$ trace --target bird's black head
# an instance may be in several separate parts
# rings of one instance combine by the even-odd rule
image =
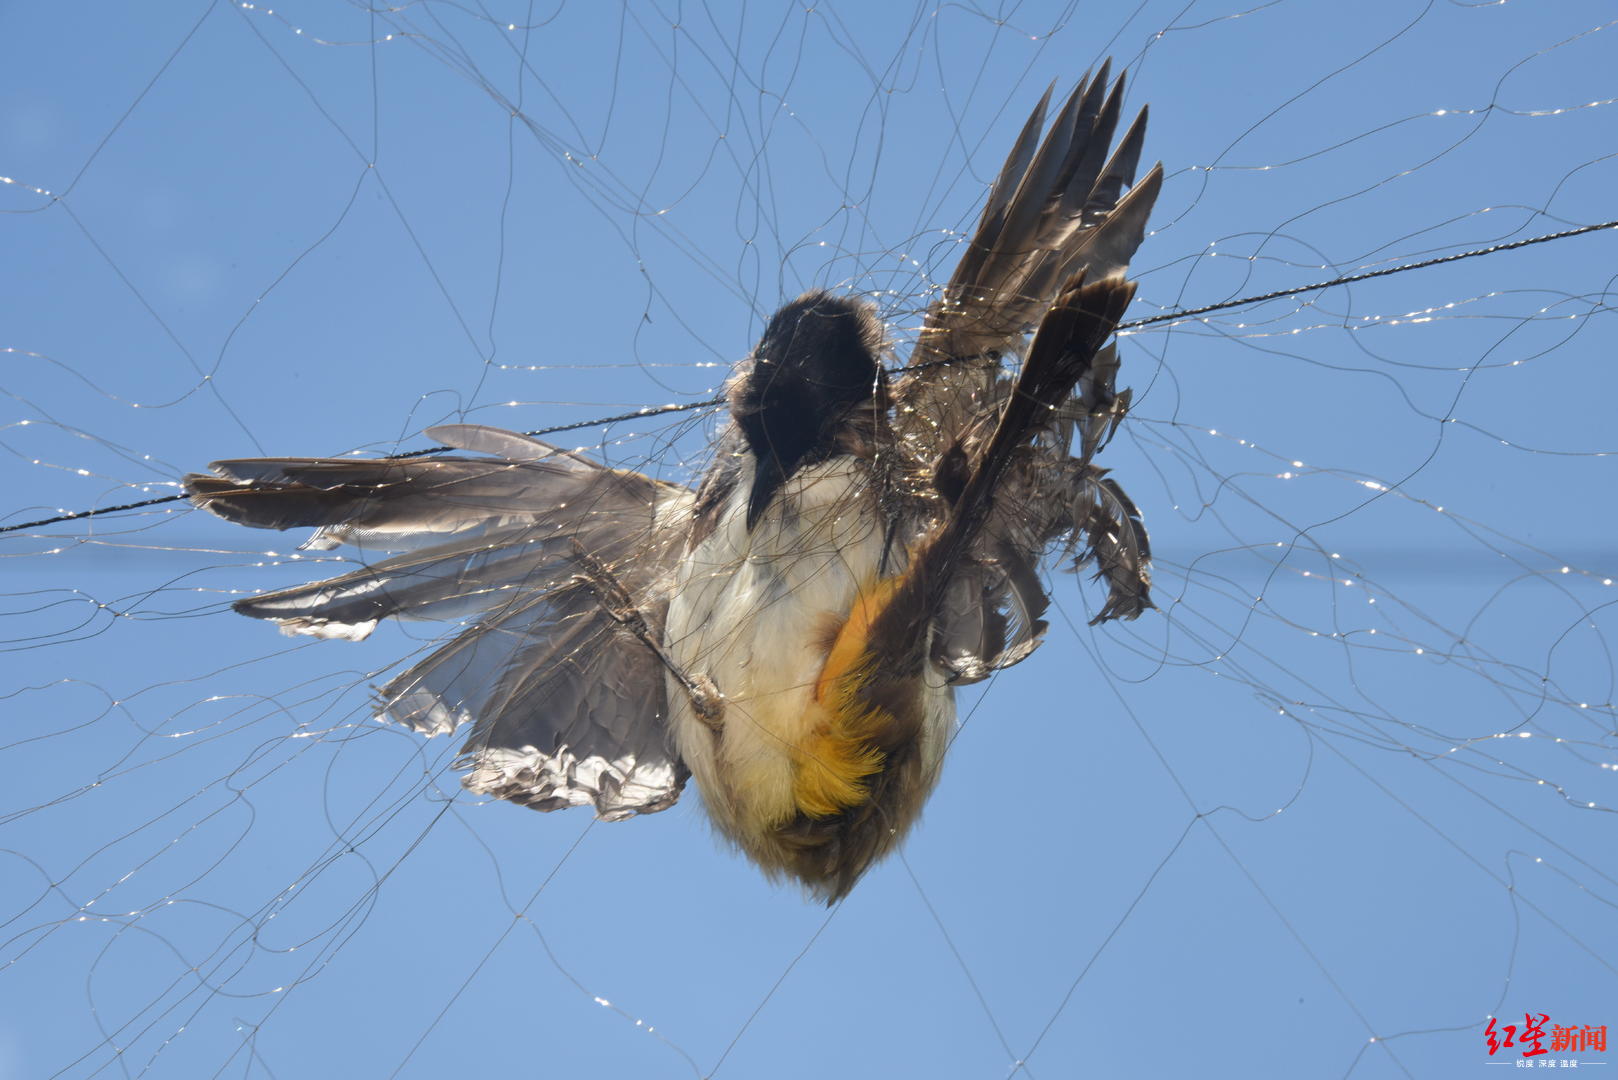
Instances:
[[[838,432],[856,408],[872,401],[884,385],[879,358],[883,343],[881,325],[869,303],[814,290],[783,306],[770,320],[745,372],[730,392],[730,409],[757,462],[748,513],[748,527],[754,524],[777,489],[800,466],[822,460],[835,452]]]

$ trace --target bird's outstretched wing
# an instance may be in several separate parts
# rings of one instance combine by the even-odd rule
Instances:
[[[607,820],[663,809],[675,801],[688,774],[667,739],[663,667],[648,643],[660,634],[664,605],[656,585],[674,555],[656,527],[661,514],[678,514],[692,501],[690,492],[498,429],[462,425],[435,429],[428,434],[456,448],[491,456],[399,459],[248,459],[213,463],[213,474],[185,478],[193,502],[228,520],[264,528],[315,528],[314,547],[348,544],[400,552],[339,577],[239,600],[233,606],[244,615],[276,621],[285,633],[363,639],[385,618],[446,619],[477,616],[473,625],[382,688],[378,714],[432,736],[470,727],[460,760],[467,788],[544,810],[590,804]],[[635,602],[641,633],[598,597],[604,572]]]
[[[1138,184],[1134,180],[1144,139],[1147,111],[1143,107],[1114,150],[1111,143],[1121,116],[1124,75],[1107,87],[1110,66],[1074,89],[1041,141],[1050,90],[1035,107],[992,187],[980,220],[949,283],[928,310],[907,375],[894,387],[903,434],[919,439],[932,435],[935,460],[962,432],[999,410],[985,410],[979,395],[986,379],[992,387],[1001,355],[1018,353],[1064,282],[1082,270],[1094,282],[1124,270],[1144,235],[1146,222],[1162,182],[1162,165],[1155,165]]]
[[[935,463],[935,484],[945,498],[971,462],[979,460],[1015,385],[1000,360],[1024,351],[1027,336],[1078,273],[1095,283],[1122,274],[1138,246],[1163,178],[1160,164],[1135,182],[1145,132],[1144,108],[1113,147],[1122,107],[1124,77],[1109,84],[1105,65],[1069,96],[1042,139],[1049,91],[1031,114],[991,189],[982,217],[949,283],[930,307],[907,371],[894,385],[894,426],[911,461]],[[934,631],[934,661],[959,681],[973,681],[1027,657],[1039,644],[1047,598],[1038,576],[1039,561],[1054,544],[1077,554],[1079,564],[1093,561],[1110,592],[1096,619],[1133,618],[1149,605],[1149,545],[1139,513],[1120,487],[1090,461],[1124,416],[1130,394],[1115,390],[1116,351],[1103,349],[1077,387],[1008,463],[989,518],[959,560]]]

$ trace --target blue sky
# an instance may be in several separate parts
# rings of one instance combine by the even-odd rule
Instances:
[[[460,1074],[1005,1077],[1024,1058],[1029,1076],[1488,1076],[1483,1018],[1546,1014],[1558,1025],[1617,1025],[1613,579],[1614,234],[1604,233],[1228,311],[1132,334],[1123,347],[1135,413],[1105,457],[1153,529],[1160,613],[1092,631],[1093,587],[1059,576],[1051,637],[1033,659],[962,698],[964,723],[922,828],[829,916],[719,847],[693,804],[618,826],[458,797],[448,746],[370,723],[368,688],[446,629],[414,623],[357,645],[285,639],[226,610],[230,596],[333,573],[332,557],[170,507],[3,537],[5,801],[0,811],[0,1076],[419,1076]],[[1138,317],[1615,219],[1613,32],[1604,3],[1145,3],[946,6],[414,3],[376,13],[340,4],[7,5],[0,13],[0,228],[5,231],[0,524],[170,493],[178,476],[219,457],[409,450],[446,419],[535,429],[710,396],[779,301],[815,284],[873,295],[903,343],[1029,107],[1052,79],[1065,88],[1107,54],[1128,65],[1168,179],[1137,264]],[[609,461],[685,482],[701,470],[712,416],[694,412],[558,435]]]

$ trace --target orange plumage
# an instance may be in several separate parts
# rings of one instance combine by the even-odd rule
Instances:
[[[864,803],[870,796],[864,780],[882,769],[886,757],[875,740],[895,719],[888,711],[864,701],[860,692],[873,676],[873,658],[868,644],[871,625],[904,581],[901,576],[876,582],[858,592],[849,614],[835,638],[817,682],[812,708],[823,715],[799,748],[792,795],[799,811],[812,817],[828,817]]]

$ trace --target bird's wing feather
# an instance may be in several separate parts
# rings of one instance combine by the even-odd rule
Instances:
[[[625,470],[616,470],[518,434],[469,424],[433,429],[435,435],[462,448],[489,452],[497,456],[363,459],[278,458],[225,460],[211,463],[212,474],[188,474],[183,484],[194,503],[225,519],[255,527],[279,529],[310,527],[318,530],[309,546],[323,549],[346,543],[397,551],[442,540],[446,536],[527,523],[551,524],[561,517],[587,547],[593,521],[615,523],[626,514],[647,515],[659,500],[679,496],[683,489]]]
[[[994,558],[986,561],[972,557],[956,571],[933,623],[932,657],[934,665],[946,672],[951,682],[967,684],[987,678],[993,671],[1009,667],[1031,655],[1041,642],[1048,625],[1042,617],[1049,601],[1033,562],[1012,544],[993,543]]]
[[[1122,275],[1141,240],[1163,176],[1159,165],[1135,183],[1148,115],[1143,108],[1114,146],[1122,111],[1123,76],[1109,86],[1106,65],[1069,95],[1041,140],[1050,92],[1036,105],[992,187],[982,217],[947,287],[929,311],[907,373],[894,384],[894,426],[912,459],[928,463],[957,452],[962,460],[981,460],[987,442],[1008,407],[1015,382],[999,363],[1003,355],[1023,352],[1026,336],[1058,300],[1058,292],[1081,275],[1092,284]],[[1096,564],[1110,591],[1097,619],[1132,618],[1149,606],[1148,540],[1139,514],[1122,490],[1090,462],[1128,408],[1128,392],[1116,393],[1117,352],[1109,346],[1099,351],[1075,391],[1059,408],[1055,424],[1041,425],[1027,444],[1006,455],[997,495],[967,550],[961,553],[935,623],[933,662],[958,681],[973,681],[1028,656],[1041,641],[1047,599],[1037,571],[1046,550],[1063,547]]]
[[[578,534],[556,523],[554,527],[527,525],[486,532],[390,557],[341,576],[238,600],[234,610],[251,617],[278,621],[284,633],[357,640],[367,636],[381,619],[448,620],[497,609],[518,596],[555,589],[574,575],[573,554],[582,546]],[[594,557],[615,565],[643,546],[651,524],[649,515],[644,521],[624,516],[611,522],[595,521],[588,533]]]
[[[532,500],[531,521],[473,529],[440,542],[392,556],[337,577],[238,600],[233,606],[244,615],[277,621],[285,633],[358,640],[367,636],[383,618],[395,617],[422,620],[459,618],[498,608],[514,595],[555,588],[573,574],[572,554],[585,550],[600,564],[610,567],[633,565],[635,579],[651,581],[675,555],[656,535],[657,516],[690,501],[690,494],[670,489],[656,492],[645,478],[597,467],[591,473],[556,473],[543,469],[504,474]],[[280,513],[273,503],[282,496],[306,508],[310,504],[309,485],[295,479],[290,487],[267,485],[245,489],[264,498],[251,506],[262,516]],[[380,490],[420,504],[427,497],[406,483]],[[206,501],[212,511],[250,498],[234,495]],[[416,519],[438,519],[436,505],[418,506]],[[283,475],[307,476],[305,465],[284,466]],[[647,495],[664,495],[663,503],[646,502]],[[427,531],[421,536],[442,539],[444,533]],[[299,523],[309,523],[299,510]]]
[[[674,555],[654,534],[658,516],[691,501],[690,492],[633,472],[612,469],[521,435],[470,424],[434,429],[434,435],[460,448],[485,451],[498,456],[367,460],[299,458],[229,460],[213,463],[214,475],[188,475],[185,487],[195,503],[226,519],[265,528],[315,527],[318,547],[342,542],[402,552],[342,576],[239,600],[234,606],[245,615],[278,621],[286,633],[361,639],[383,618],[450,619],[495,609],[515,594],[553,589],[573,572],[568,560],[580,549],[608,567],[634,561],[637,574],[654,576]]]
[[[967,465],[963,483],[950,485],[948,514],[917,545],[909,565],[888,593],[863,634],[865,652],[858,669],[866,674],[858,692],[875,708],[903,689],[924,662],[961,681],[982,678],[991,670],[1017,662],[1037,647],[1046,599],[1032,562],[1042,551],[1051,523],[1030,519],[1023,504],[1030,475],[1038,476],[1038,452],[1064,424],[1060,407],[1095,370],[1095,364],[1135,292],[1135,285],[1119,273],[1091,282],[1082,273],[1069,279],[1045,315],[991,433]],[[889,708],[884,714],[902,721],[902,712]],[[927,626],[929,634],[915,635],[916,626]]]
[[[668,737],[664,671],[656,654],[604,605],[582,574],[568,576],[556,588],[528,593],[467,630],[388,683],[379,696],[381,715],[429,735],[447,734],[467,725],[471,728],[456,764],[467,772],[462,784],[472,791],[545,811],[590,804],[605,821],[666,809],[676,801],[689,774]],[[642,612],[654,628],[662,626],[661,610]]]
[[[1111,144],[1122,110],[1122,75],[1107,93],[1105,64],[1095,77],[1080,84],[1062,107],[1042,142],[1037,141],[1050,94],[1035,108],[994,184],[980,221],[942,295],[929,309],[908,374],[894,386],[900,423],[906,435],[926,437],[928,427],[936,433],[935,457],[968,425],[975,401],[967,378],[994,374],[1001,353],[1020,351],[1023,335],[1031,331],[1063,283],[1082,270],[1092,282],[1124,270],[1144,235],[1146,220],[1163,178],[1157,165],[1138,183],[1133,182],[1144,139],[1146,112],[1142,110],[1114,150]],[[959,410],[949,407],[969,388]]]

